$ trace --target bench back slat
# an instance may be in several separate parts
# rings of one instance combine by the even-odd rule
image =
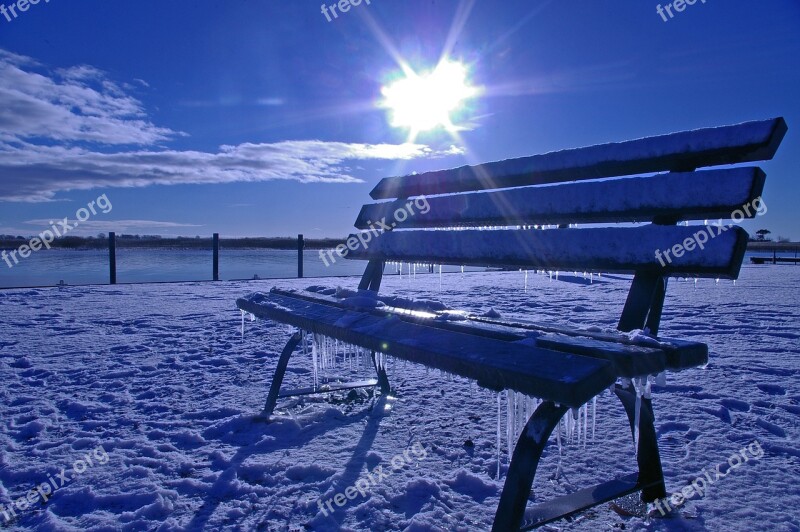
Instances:
[[[556,186],[525,187],[517,189],[451,195],[427,198],[427,206],[418,202],[413,207],[412,213],[398,225],[404,229],[422,228],[562,224],[579,223],[612,223],[638,221],[650,221],[656,218],[671,218],[676,220],[728,219],[738,210],[747,218],[754,218],[758,212],[752,205],[762,192],[766,175],[758,168],[747,167],[696,172],[660,174],[655,176],[563,184]],[[406,204],[404,200],[364,205],[355,223],[355,228],[366,229],[379,220],[395,223],[395,212]]]
[[[653,224],[639,227],[533,230],[514,230],[392,231],[384,233],[362,245],[354,234],[348,240],[355,243],[345,256],[350,259],[415,262],[455,265],[490,266],[569,271],[618,272],[657,272],[664,275],[737,278],[749,236],[741,227],[693,226],[662,226]],[[662,260],[657,259],[656,251],[662,252]]]
[[[371,192],[372,199],[390,199],[494,189],[669,171],[685,171],[703,167],[771,160],[788,129],[783,117],[768,120],[748,122],[736,125],[701,129],[639,139],[635,140],[560,151],[527,157],[458,168],[382,179]]]

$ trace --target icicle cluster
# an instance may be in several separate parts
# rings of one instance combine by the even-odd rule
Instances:
[[[406,272],[409,279],[415,278],[418,269],[426,272],[433,273],[438,265],[431,263],[406,263],[402,261],[387,261],[386,265],[402,278],[404,267],[406,268]],[[440,270],[441,272],[441,266],[439,266]]]
[[[597,397],[576,409],[570,409],[561,419],[551,435],[558,447],[559,453],[559,461],[556,478],[560,475],[562,455],[566,446],[571,445],[581,446],[585,449],[587,441],[595,441],[597,409]],[[530,418],[542,402],[541,400],[518,392],[507,390],[505,394],[506,404],[506,432],[505,436],[507,457],[509,463],[514,449],[521,434]],[[497,419],[497,441],[498,475],[499,479],[499,466],[501,459],[502,419],[502,393],[497,393],[498,408]]]
[[[313,384],[315,390],[319,388],[322,376],[333,370],[341,371],[346,370],[364,374],[374,373],[371,350],[351,344],[320,334],[302,331],[301,349],[304,357],[310,355],[312,362]],[[388,356],[382,353],[376,353],[376,362],[380,368],[385,368]]]
[[[570,409],[564,417],[560,420],[559,424],[556,428],[558,439],[562,438],[567,445],[576,445],[585,448],[588,439],[589,425],[589,414],[591,410],[592,414],[592,435],[595,431],[596,399],[593,400],[591,409],[587,403],[576,409]]]
[[[541,400],[517,392],[506,390],[506,439],[509,461],[520,435],[528,420],[536,409],[541,404]]]

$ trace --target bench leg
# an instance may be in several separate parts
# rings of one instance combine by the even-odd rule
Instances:
[[[289,359],[295,349],[302,339],[302,333],[298,330],[288,341],[280,356],[276,370],[271,385],[266,404],[262,413],[263,417],[268,419],[272,414],[278,399],[282,382],[287,368]]]
[[[526,424],[515,448],[497,510],[492,530],[496,532],[517,530],[521,527],[536,470],[543,451],[552,432],[569,408],[564,406],[556,406],[553,402],[547,401],[539,406]]]
[[[654,426],[654,414],[651,400],[642,398],[640,407],[639,440],[637,452],[637,459],[639,470],[638,484],[642,486],[642,493],[641,497],[644,502],[652,502],[657,499],[666,497],[666,492],[660,455],[657,440],[657,436]],[[613,389],[624,406],[631,426],[632,433],[635,433],[635,414],[636,392],[632,388],[625,388],[618,384]]]
[[[382,394],[387,396],[390,392],[390,386],[385,368],[379,368],[377,363],[376,352],[372,350],[371,355],[374,368],[375,367],[378,377],[378,382]]]

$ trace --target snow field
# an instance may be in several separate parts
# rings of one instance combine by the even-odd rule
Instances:
[[[490,528],[507,467],[507,437],[501,434],[498,480],[498,396],[469,382],[390,359],[385,364],[397,397],[378,400],[365,391],[279,401],[276,421],[267,425],[258,418],[278,356],[292,329],[264,321],[246,322],[244,338],[235,299],[251,291],[337,283],[355,289],[355,280],[305,280],[82,287],[0,291],[0,409],[0,505],[8,505],[100,444],[110,457],[54,493],[47,503],[32,506],[7,523],[0,513],[0,526],[16,530],[195,530],[201,528],[243,530],[483,530]],[[707,342],[712,350],[708,367],[668,375],[666,384],[651,386],[668,492],[675,492],[756,439],[765,453],[713,485],[702,498],[690,499],[675,518],[645,520],[622,517],[602,505],[570,523],[556,523],[551,530],[590,530],[624,527],[629,530],[799,530],[800,476],[798,352],[800,267],[747,265],[738,284],[729,282],[670,280],[662,330],[665,335]],[[445,301],[450,307],[514,318],[587,327],[614,328],[629,286],[629,277],[608,275],[591,279],[562,272],[557,279],[529,272],[443,274],[423,274],[385,277],[383,293]],[[608,392],[597,397],[596,426],[592,431],[592,403],[579,426],[584,438],[561,438],[562,460],[554,437],[542,460],[533,491],[539,501],[635,470],[633,443],[623,409]],[[419,442],[427,456],[405,465],[326,517],[316,503],[340,493]],[[289,365],[285,387],[310,387],[315,376],[311,356],[295,355]],[[515,398],[514,423],[531,407],[524,398]],[[500,425],[507,427],[509,407],[502,403]]]

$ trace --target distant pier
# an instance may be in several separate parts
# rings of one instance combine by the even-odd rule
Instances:
[[[787,263],[800,264],[800,257],[797,256],[800,251],[800,244],[792,242],[782,242],[778,243],[772,242],[749,242],[747,252],[770,253],[771,251],[772,256],[751,256],[749,261],[753,264],[772,264]]]

